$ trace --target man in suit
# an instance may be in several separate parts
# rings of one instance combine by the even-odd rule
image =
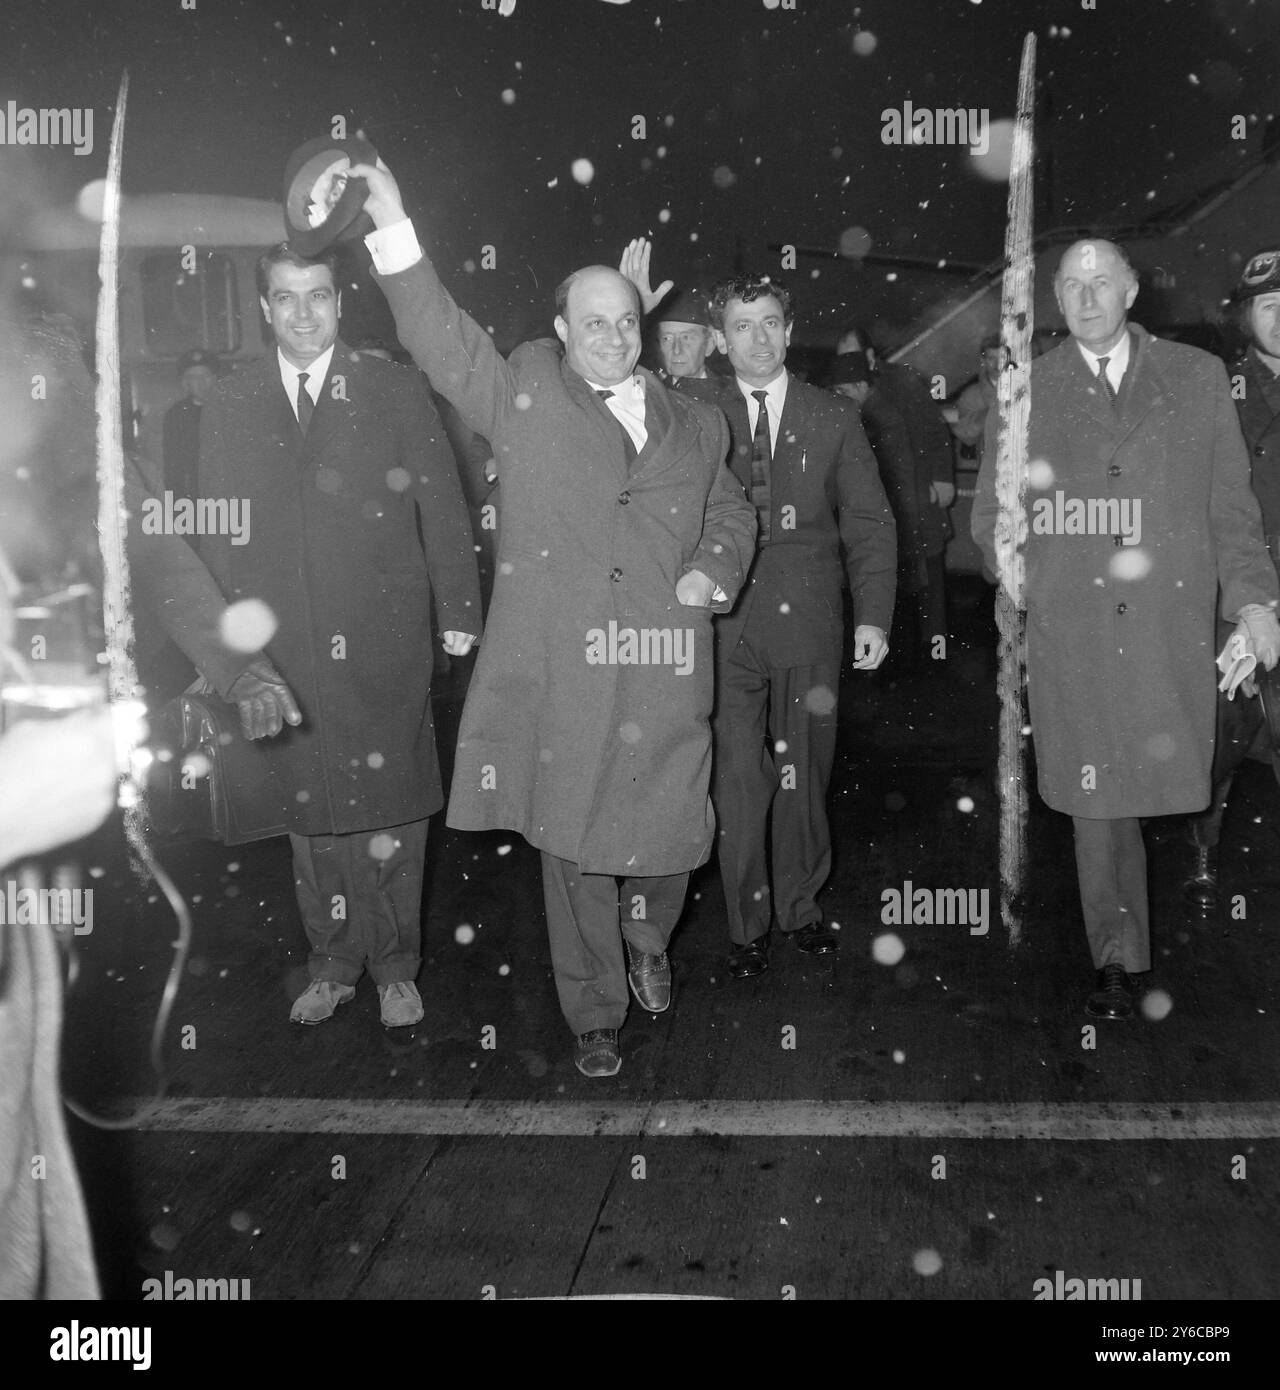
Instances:
[[[722,385],[703,383],[704,396],[724,410],[733,440],[732,467],[757,509],[759,551],[739,606],[716,622],[717,688],[714,799],[720,826],[719,859],[732,944],[728,970],[737,979],[767,970],[771,921],[803,951],[823,955],[838,949],[816,900],[832,866],[825,801],[834,758],[843,636],[841,546],[853,603],[855,670],[874,670],[885,658],[895,592],[895,522],[854,405],[792,377],[784,367],[792,329],[791,294],[777,279],[744,274],[717,284],[709,300],[717,347],[726,354],[736,376]]]
[[[1280,631],[1273,612],[1280,590],[1263,538],[1257,501],[1250,490],[1247,458],[1222,363],[1199,349],[1156,339],[1126,318],[1138,292],[1138,280],[1121,248],[1101,240],[1074,242],[1061,259],[1053,285],[1071,339],[1032,363],[1025,561],[1028,693],[1041,796],[1050,807],[1071,815],[1084,921],[1097,978],[1085,1007],[1089,1017],[1120,1020],[1133,1016],[1132,976],[1151,969],[1146,864],[1140,818],[1203,810],[1208,803],[1215,720],[1215,595],[1221,593],[1221,612],[1268,670],[1280,654]],[[995,466],[998,412],[989,413],[971,531],[997,574]]]
[[[1267,546],[1274,563],[1280,558],[1280,272],[1280,250],[1268,249],[1253,255],[1245,265],[1233,296],[1232,315],[1249,343],[1242,358],[1231,367],[1233,397],[1250,459],[1251,485],[1259,503]],[[1212,797],[1208,812],[1191,820],[1189,830],[1197,856],[1183,888],[1188,899],[1198,907],[1209,909],[1218,906],[1217,855],[1221,827],[1235,775],[1247,755],[1268,760],[1280,780],[1280,670],[1255,676],[1256,697],[1219,693],[1217,734],[1212,773]],[[1220,647],[1230,636],[1230,629],[1220,624],[1218,638]]]
[[[184,395],[166,411],[162,426],[162,443],[164,487],[178,496],[192,497],[197,495],[201,409],[218,382],[220,368],[217,356],[200,347],[184,352],[176,365]]]
[[[454,303],[420,248],[389,171],[362,164],[350,172],[369,181],[368,211],[377,229],[367,240],[402,341],[439,391],[493,447],[501,498],[497,573],[481,652],[463,713],[448,818],[457,829],[515,829],[540,851],[552,960],[562,1011],[575,1038],[574,1063],[585,1076],[613,1075],[621,1065],[618,1037],[631,989],[644,1009],[660,1013],[671,1002],[669,939],[681,911],[689,872],[708,858],[715,828],[708,793],[713,679],[711,613],[731,607],[749,565],[755,526],[751,509],[723,463],[728,438],[719,413],[666,388],[637,364],[641,344],[639,295],[629,280],[602,265],[575,271],[556,291],[555,341],[525,342],[505,362],[486,333]]]
[[[241,502],[242,532],[201,536],[200,558],[175,552],[171,536],[132,526],[131,559],[143,593],[151,596],[171,634],[222,696],[238,706],[245,736],[257,742],[240,763],[254,785],[238,816],[246,838],[290,834],[298,904],[309,941],[311,985],[292,1004],[291,1021],[319,1024],[350,998],[366,967],[378,988],[383,1024],[405,1027],[424,1014],[414,979],[420,967],[420,912],[427,820],[443,803],[429,697],[432,663],[430,609],[433,594],[446,652],[464,656],[480,630],[480,600],[469,521],[454,462],[426,383],[416,371],[350,351],[337,337],[342,305],[332,253],[308,261],[283,244],[258,261],[259,302],[278,347],[216,391],[203,409],[200,496]]]
[[[653,324],[653,338],[661,364],[661,375],[665,384],[678,386],[681,381],[706,379],[710,375],[706,366],[706,359],[713,346],[713,333],[704,296],[695,289],[684,289],[670,294],[649,316]]]

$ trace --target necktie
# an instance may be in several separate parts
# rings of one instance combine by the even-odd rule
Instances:
[[[632,465],[638,458],[638,452],[634,441],[630,433],[620,419],[610,411],[622,435],[628,466]],[[615,393],[608,389],[603,389],[596,392],[604,402],[614,397]]]
[[[297,405],[298,422],[301,432],[305,437],[315,407],[306,388],[306,384],[309,378],[309,374],[304,372],[299,374],[298,382]]]
[[[758,544],[763,545],[770,540],[771,512],[770,471],[772,456],[767,406],[767,393],[763,390],[755,390],[751,393],[758,403],[758,410],[752,443],[751,478],[750,499],[757,511],[759,525]]]
[[[1114,406],[1117,400],[1117,394],[1109,379],[1107,368],[1110,360],[1109,356],[1099,358],[1099,369],[1098,376],[1108,401]]]

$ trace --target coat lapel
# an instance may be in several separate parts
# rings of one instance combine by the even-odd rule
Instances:
[[[622,427],[614,414],[586,381],[562,359],[561,364],[563,384],[568,395],[590,421],[599,438],[599,457],[609,460],[620,479],[625,479],[628,473],[626,451],[620,431]]]
[[[353,407],[354,366],[347,346],[339,341],[330,360],[329,370],[322,385],[312,418],[304,441],[294,419],[294,432],[299,441],[299,466],[304,467],[311,466],[324,455],[334,436],[348,420]],[[294,411],[285,403],[291,417]]]

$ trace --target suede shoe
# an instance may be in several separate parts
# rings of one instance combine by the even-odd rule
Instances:
[[[1087,1015],[1095,1018],[1115,1020],[1127,1020],[1132,1018],[1134,1010],[1129,976],[1121,963],[1114,962],[1104,966],[1098,973],[1096,990],[1087,999],[1085,1009]]]
[[[633,952],[628,942],[627,947],[629,961],[628,980],[632,993],[643,1008],[652,1013],[661,1013],[671,1005],[672,975],[669,959],[665,952],[658,955]]]
[[[316,980],[295,1000],[291,1010],[290,1021],[305,1024],[317,1024],[332,1017],[338,1005],[348,1002],[356,995],[354,987],[327,980]]]
[[[586,1077],[613,1076],[620,1070],[621,1062],[617,1029],[598,1029],[576,1036],[574,1048],[574,1063],[578,1070]]]
[[[424,1010],[418,990],[412,981],[394,983],[377,987],[381,1004],[381,1022],[387,1027],[411,1026],[418,1023],[424,1018]]]

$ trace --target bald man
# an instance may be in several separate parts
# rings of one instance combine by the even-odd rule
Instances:
[[[1072,815],[1083,916],[1098,979],[1084,1007],[1090,1017],[1119,1021],[1133,1016],[1132,976],[1151,969],[1146,862],[1140,819],[1203,810],[1209,803],[1215,724],[1215,607],[1267,670],[1280,656],[1277,577],[1264,543],[1258,504],[1250,488],[1248,461],[1224,367],[1207,352],[1154,338],[1126,317],[1140,286],[1123,250],[1108,241],[1077,241],[1062,256],[1053,287],[1071,339],[1032,363],[1025,590],[1029,703],[1041,796],[1051,808]],[[997,410],[988,417],[971,530],[995,573]]]
[[[715,831],[709,796],[713,678],[712,614],[731,608],[752,559],[757,520],[741,488],[725,465],[729,431],[719,410],[668,390],[637,363],[642,343],[637,289],[615,269],[590,265],[570,275],[556,291],[555,339],[524,343],[504,362],[487,334],[453,302],[419,247],[393,178],[383,167],[356,166],[370,187],[366,208],[377,229],[367,240],[401,340],[435,387],[492,446],[502,499],[495,584],[482,647],[462,717],[447,823],[457,828],[516,830],[540,851],[551,953],[561,1008],[575,1038],[574,1063],[585,1076],[613,1075],[621,1065],[618,1034],[628,1008],[628,988],[650,1013],[668,1008],[672,990],[667,944],[682,909],[689,872],[708,859]]]

